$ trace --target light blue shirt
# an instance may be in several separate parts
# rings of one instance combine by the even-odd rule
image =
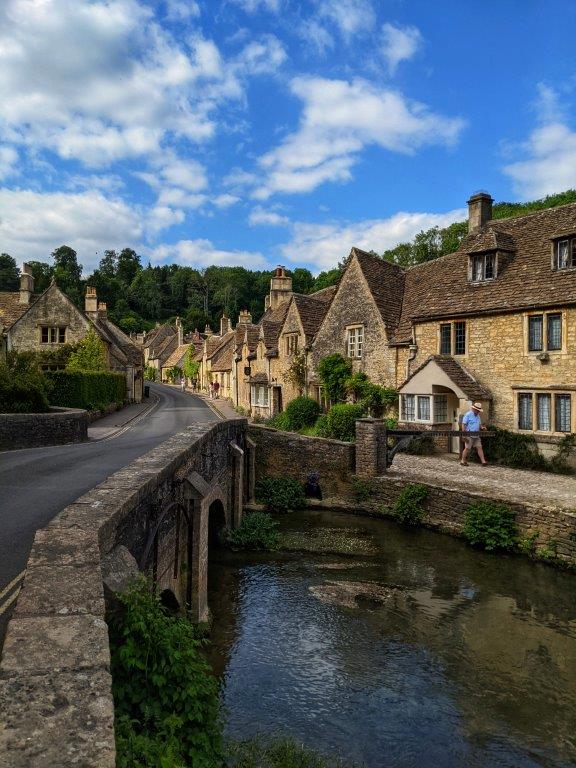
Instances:
[[[462,426],[468,431],[481,431],[481,419],[479,413],[475,413],[473,410],[469,410],[464,416],[462,422]]]

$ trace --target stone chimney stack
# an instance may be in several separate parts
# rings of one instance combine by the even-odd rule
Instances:
[[[238,324],[243,325],[251,324],[252,322],[252,317],[251,313],[247,310],[241,310],[240,314],[239,312]]]
[[[224,336],[227,333],[232,330],[231,323],[228,317],[224,314],[221,318],[220,323],[220,336]]]
[[[98,317],[105,320],[107,319],[107,304],[104,302],[98,302]]]
[[[34,280],[30,265],[25,262],[22,267],[22,271],[20,281],[19,304],[30,304],[31,298],[34,292]]]
[[[176,327],[178,338],[178,346],[182,346],[184,342],[184,338],[183,327],[181,321],[181,320],[178,316],[176,319]]]
[[[206,338],[207,338],[213,335],[213,332],[209,324],[207,324],[205,325],[204,334]]]
[[[483,191],[479,191],[471,196],[467,202],[469,211],[468,224],[468,229],[469,233],[477,231],[492,219],[492,208],[493,200],[487,192]]]
[[[85,312],[88,317],[93,320],[97,318],[98,312],[98,307],[97,292],[96,287],[90,286],[86,286],[85,303]]]
[[[292,278],[286,275],[285,267],[280,265],[276,268],[275,275],[271,278],[270,285],[270,293],[266,303],[266,309],[270,308],[274,310],[283,302],[289,300],[292,295]]]

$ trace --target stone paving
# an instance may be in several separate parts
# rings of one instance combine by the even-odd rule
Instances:
[[[394,458],[393,465],[388,474],[393,477],[440,485],[447,488],[482,494],[493,497],[498,496],[503,499],[534,504],[542,503],[548,506],[556,504],[564,508],[572,509],[576,508],[576,477],[509,468],[495,465],[482,466],[473,462],[466,466],[461,466],[456,455],[448,455],[425,457],[400,454]]]

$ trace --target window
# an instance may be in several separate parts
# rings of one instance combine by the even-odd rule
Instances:
[[[466,352],[466,325],[465,321],[458,321],[453,323],[444,323],[440,324],[440,342],[439,344],[440,354],[451,355],[464,355]]]
[[[55,327],[41,326],[41,343],[57,343],[61,344],[65,343],[65,334],[66,328],[61,326]]]
[[[537,393],[537,429],[541,431],[551,431],[552,427],[551,422],[551,395],[549,394]]]
[[[447,422],[447,411],[448,413],[447,404],[447,395],[434,395],[434,423],[443,423]]]
[[[439,395],[423,395],[405,394],[401,396],[401,421],[408,422],[446,423],[448,419],[448,404],[447,395],[443,394]]]
[[[417,405],[418,421],[430,421],[430,396],[417,396]]]
[[[557,432],[571,432],[571,396],[565,394],[555,395],[555,428]]]
[[[269,392],[267,385],[253,385],[251,388],[251,402],[253,406],[262,407],[268,407],[269,402],[268,398]]]
[[[415,395],[402,395],[402,420],[410,422],[411,421],[415,421]]]
[[[347,353],[349,358],[361,358],[363,350],[363,340],[364,330],[362,326],[348,329],[347,334]]]
[[[518,395],[518,428],[522,430],[531,430],[533,425],[532,416],[532,394],[528,393],[522,393]]]
[[[551,313],[545,315],[541,314],[537,315],[530,315],[528,318],[528,352],[559,351],[562,349],[562,313]],[[544,347],[544,339],[547,343]]]
[[[555,268],[560,270],[569,268],[576,267],[576,236],[575,238],[565,239],[557,241],[555,248]]]
[[[496,274],[496,258],[495,254],[478,254],[471,257],[471,267],[470,278],[472,282],[479,282],[493,280]]]
[[[290,334],[286,336],[286,354],[290,356],[297,354],[298,350],[298,334]]]

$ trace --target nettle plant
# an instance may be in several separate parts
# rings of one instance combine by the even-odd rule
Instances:
[[[512,549],[516,546],[518,530],[515,519],[515,513],[506,505],[486,501],[471,505],[466,512],[463,529],[463,534],[470,544],[481,548],[487,551],[506,550]]]

